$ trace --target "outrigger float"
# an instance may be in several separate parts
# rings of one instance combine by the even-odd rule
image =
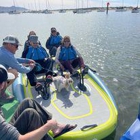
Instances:
[[[57,92],[53,82],[47,86],[43,85],[47,88],[46,91],[48,95],[48,92],[50,96],[47,100],[43,100],[41,96],[37,92],[34,87],[31,87],[29,83],[25,74],[19,74],[19,76],[14,83],[12,87],[13,93],[18,100],[3,106],[3,111],[7,120],[11,120],[10,119],[12,112],[17,107],[18,103],[22,101],[25,98],[33,98],[49,111],[53,114],[53,118],[60,122],[67,124],[77,124],[77,127],[73,130],[60,136],[55,139],[58,140],[101,140],[109,135],[115,130],[117,123],[118,112],[116,104],[112,95],[108,88],[107,88],[103,82],[99,77],[93,70],[89,68],[84,74],[80,72],[80,78],[73,78],[73,83],[70,87],[69,92],[64,89],[63,88],[61,92]],[[45,83],[45,78],[41,78],[43,83]]]

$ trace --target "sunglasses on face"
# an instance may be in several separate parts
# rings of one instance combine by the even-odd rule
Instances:
[[[69,43],[71,41],[64,41],[64,43]]]
[[[52,31],[52,33],[55,33],[57,31]]]
[[[17,49],[18,47],[18,45],[16,44],[10,44],[16,47]]]
[[[38,45],[38,43],[33,43],[34,45]]]

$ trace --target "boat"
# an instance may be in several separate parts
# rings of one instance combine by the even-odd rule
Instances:
[[[96,11],[99,12],[105,12],[105,8],[100,8]]]
[[[138,115],[134,122],[133,123],[129,128],[123,135],[120,140],[139,140],[140,138],[140,105],[139,103],[139,108]]]
[[[76,1],[76,9],[73,10],[74,15],[75,13],[78,14],[82,14],[87,13],[93,11],[89,9],[88,8],[88,0],[87,3],[87,8],[83,8],[84,3],[83,0],[81,0],[81,5],[82,5],[80,9],[79,6],[79,1],[80,0]]]
[[[139,13],[139,11],[138,7],[134,7],[136,8],[133,8],[131,12],[134,13]]]
[[[20,14],[20,12],[16,10],[12,11],[10,11],[9,14]]]
[[[123,12],[127,11],[127,9],[123,7],[117,7],[116,10],[116,12]]]
[[[47,9],[43,11],[43,13],[47,14],[51,14],[54,13],[50,10],[48,9],[52,9],[51,8],[49,0],[46,0],[46,7]]]
[[[66,13],[66,11],[63,7],[63,0],[62,1],[62,9],[59,10],[59,13]]]
[[[17,99],[13,103],[9,103],[11,107],[6,107],[2,109],[10,113],[3,113],[5,114],[9,114],[15,109],[17,105],[17,101],[21,103],[24,98],[33,98],[49,111],[53,114],[53,118],[60,122],[71,124],[77,124],[77,127],[75,129],[56,138],[56,140],[100,140],[106,137],[112,133],[116,128],[117,124],[118,112],[116,104],[113,96],[110,91],[98,75],[94,69],[88,68],[82,72],[79,70],[79,77],[72,77],[74,82],[70,85],[69,92],[64,89],[63,88],[61,92],[57,92],[57,91],[53,82],[47,87],[46,91],[47,95],[49,93],[50,97],[46,100],[43,100],[41,96],[37,92],[34,87],[31,87],[29,83],[25,74],[19,74],[18,78],[15,81],[12,86],[12,91],[14,95]],[[45,76],[42,74],[38,75],[38,79],[44,84],[46,80]],[[8,121],[11,116],[6,117]],[[9,111],[9,108],[12,108],[12,111]],[[58,76],[60,71],[57,71]],[[49,134],[52,135],[52,133]]]
[[[103,0],[102,1],[102,7],[101,7],[96,11],[99,12],[105,12],[105,8],[103,6]]]
[[[13,0],[13,4],[14,4],[13,8],[14,10],[7,12],[10,14],[20,14],[21,12],[16,10],[15,3],[15,1]]]
[[[139,0],[137,0],[137,6],[134,8],[133,8],[131,12],[134,13],[139,13],[139,7],[138,9]]]
[[[118,7],[116,7],[116,12],[124,12],[128,10],[124,7],[124,0],[122,0],[122,6]]]

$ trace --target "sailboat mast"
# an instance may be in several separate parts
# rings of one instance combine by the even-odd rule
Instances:
[[[36,1],[37,0],[34,0],[35,4],[35,9],[37,12]]]
[[[102,9],[103,7],[103,0],[102,1]]]
[[[139,1],[140,0],[137,0],[137,6],[138,8]]]
[[[122,7],[124,7],[124,0],[122,0]]]
[[[63,8],[63,0],[62,1],[62,10]]]

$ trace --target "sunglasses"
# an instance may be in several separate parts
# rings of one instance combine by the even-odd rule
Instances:
[[[50,32],[55,33],[57,31],[52,31]]]
[[[34,45],[38,45],[40,43],[33,43]]]
[[[10,44],[16,47],[17,49],[18,47],[18,45],[16,44]]]
[[[69,43],[71,41],[64,41],[64,43]]]

